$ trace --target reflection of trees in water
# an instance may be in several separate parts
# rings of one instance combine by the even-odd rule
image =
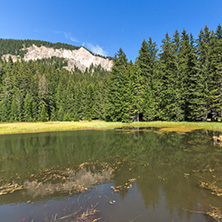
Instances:
[[[141,194],[146,207],[158,207],[163,194],[165,197],[166,206],[171,213],[176,210],[182,218],[184,208],[194,210],[199,208],[201,204],[205,205],[211,203],[220,203],[198,187],[199,180],[199,176],[208,177],[210,178],[212,174],[208,171],[195,172],[205,169],[216,169],[213,174],[216,176],[222,173],[221,165],[222,155],[221,151],[211,140],[212,136],[212,132],[206,131],[196,131],[184,134],[178,134],[170,132],[166,133],[156,133],[154,129],[149,132],[136,130],[124,130],[123,132],[114,130],[102,131],[83,131],[37,134],[5,136],[1,136],[0,151],[0,155],[4,158],[0,162],[0,167],[4,170],[2,176],[8,178],[19,173],[22,181],[25,182],[27,172],[37,173],[41,168],[49,168],[57,165],[74,168],[80,164],[89,160],[92,162],[96,160],[99,162],[107,161],[114,170],[113,175],[113,179],[116,186],[122,185],[127,182],[129,178],[137,178],[137,184],[138,190]],[[72,189],[72,184],[66,183],[66,188],[62,188],[62,184],[57,185],[51,184],[53,190]],[[120,195],[124,198],[127,194],[128,190],[120,190]],[[101,181],[105,178],[109,180],[110,177],[101,176]],[[188,178],[184,178],[184,173],[189,174]],[[95,176],[96,170],[90,172]],[[94,178],[86,174],[88,178]],[[34,183],[33,187],[38,186]]]
[[[222,174],[220,173],[222,152],[212,145],[211,139],[211,133],[208,132],[210,135],[200,131],[190,133],[180,135],[182,134],[169,133],[160,135],[150,133],[146,136],[141,136],[142,140],[137,139],[137,145],[139,148],[134,153],[137,159],[137,162],[149,162],[149,167],[135,166],[131,172],[125,167],[123,172],[118,172],[114,177],[115,181],[124,181],[123,175],[127,175],[130,178],[140,176],[137,182],[138,191],[141,192],[146,207],[149,208],[151,205],[153,208],[158,207],[162,194],[165,198],[166,206],[171,214],[176,210],[182,221],[184,214],[184,209],[192,209],[192,211],[199,210],[202,205],[202,210],[206,212],[206,208],[211,204],[215,204],[215,206],[221,206],[221,199],[218,203],[218,198],[210,198],[206,198],[206,192],[202,192],[199,186],[199,174],[195,173],[198,170],[202,170],[201,175],[205,177],[210,174],[210,169],[213,168],[218,168],[217,176]],[[191,213],[187,211],[187,215],[189,219]],[[209,171],[206,172],[206,166]]]

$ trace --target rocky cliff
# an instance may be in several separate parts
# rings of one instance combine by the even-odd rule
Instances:
[[[79,47],[81,48],[75,50],[61,49],[56,49],[43,46],[39,47],[33,44],[33,45],[23,50],[26,50],[26,54],[24,56],[23,60],[28,61],[30,60],[45,59],[53,57],[57,57],[66,59],[68,62],[68,66],[64,68],[69,70],[73,70],[75,66],[81,70],[81,71],[85,71],[85,69],[90,67],[91,63],[95,67],[99,65],[104,69],[108,71],[110,71],[112,67],[113,63],[112,60],[98,56],[94,55],[88,51],[88,50],[83,47]],[[15,61],[19,58],[18,57],[14,55],[6,54],[8,55],[3,55],[2,58],[7,60],[10,55],[14,62]]]

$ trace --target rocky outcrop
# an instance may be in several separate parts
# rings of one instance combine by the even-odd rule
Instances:
[[[55,57],[63,58],[67,60],[68,62],[68,66],[64,68],[69,70],[73,70],[75,66],[81,70],[81,71],[85,71],[85,69],[90,67],[91,64],[96,67],[96,66],[101,65],[102,68],[108,71],[110,71],[112,67],[113,63],[112,61],[106,58],[101,58],[103,57],[92,55],[89,51],[82,47],[78,49],[74,50],[60,49],[56,49],[50,48],[43,46],[39,47],[35,45],[31,45],[33,46],[26,48],[27,52],[24,56],[23,60],[27,61]],[[14,62],[17,60],[17,57],[13,55],[7,55],[3,55],[3,59],[7,59],[11,56]]]
[[[13,62],[16,62],[19,58],[19,56],[8,54],[5,55],[4,56],[3,54],[2,59],[8,61],[9,57],[11,57]]]

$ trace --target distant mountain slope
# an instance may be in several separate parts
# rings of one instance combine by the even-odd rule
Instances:
[[[101,66],[105,70],[110,71],[112,67],[113,63],[111,57],[105,57],[98,55],[94,54],[87,49],[83,47],[78,47],[62,43],[52,43],[44,41],[34,40],[22,40],[4,39],[0,39],[0,56],[4,59],[8,59],[10,55],[14,61],[18,59],[22,59],[26,61],[33,60],[42,59],[46,59],[54,57],[63,58],[67,61],[68,65],[65,67],[69,70],[74,70],[76,67],[82,71],[85,71],[87,67],[88,69],[93,65],[94,67]]]

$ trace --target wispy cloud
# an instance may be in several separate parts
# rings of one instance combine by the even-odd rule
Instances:
[[[89,49],[91,51],[95,54],[99,54],[103,56],[107,56],[107,52],[103,50],[103,48],[101,46],[92,44],[93,43],[87,43],[86,45]]]
[[[37,32],[49,32],[51,33],[63,35],[65,38],[75,43],[79,43],[83,46],[87,48],[95,54],[98,54],[103,56],[107,56],[108,54],[102,47],[97,44],[93,44],[89,42],[83,42],[79,41],[76,37],[75,38],[71,32],[70,32],[58,30],[41,30],[35,29],[32,31]]]
[[[81,42],[77,40],[71,33],[67,32],[63,32],[63,34],[64,34],[66,39],[71,40],[73,42],[79,43]]]
[[[69,32],[56,30],[57,31],[53,31],[53,33],[58,34],[62,34],[66,37],[65,38],[73,42],[80,43],[80,41],[76,40],[78,39],[74,37],[72,33]]]

